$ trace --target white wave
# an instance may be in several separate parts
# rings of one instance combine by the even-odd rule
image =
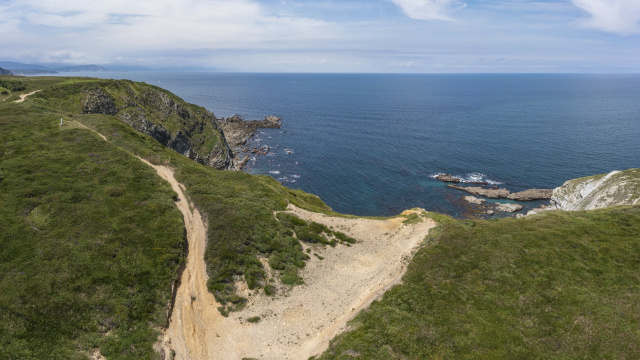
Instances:
[[[291,175],[292,177],[298,179],[296,178],[300,178],[300,175],[296,174]]]
[[[499,181],[490,179],[487,175],[481,173],[473,172],[474,173],[469,173],[465,175],[451,175],[454,177],[459,178],[461,183],[473,183],[484,182],[491,185],[499,185],[504,183]],[[434,179],[441,175],[446,175],[446,173],[437,173],[428,176]]]
[[[274,171],[269,171],[270,174],[280,175],[278,174],[282,173],[278,170],[272,170]]]

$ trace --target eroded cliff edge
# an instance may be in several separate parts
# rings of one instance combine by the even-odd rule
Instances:
[[[554,189],[551,198],[549,207],[533,209],[526,214],[531,215],[550,210],[562,210],[567,211],[590,210],[623,205],[640,205],[640,169],[635,168],[622,171],[613,171],[609,173],[568,180],[561,186]]]
[[[67,109],[77,113],[115,116],[128,124],[138,131],[152,137],[163,145],[199,163],[219,169],[234,169],[234,155],[227,142],[218,120],[213,113],[202,107],[188,103],[168,91],[151,85],[125,80],[101,80],[95,81],[64,83],[43,91],[40,96],[48,99],[59,98]]]
[[[630,169],[623,171],[613,171],[607,174],[603,174],[575,179],[567,181],[560,187],[554,189],[551,201],[551,208],[569,211],[578,210],[589,210],[620,205],[636,205],[640,204],[640,169]]]

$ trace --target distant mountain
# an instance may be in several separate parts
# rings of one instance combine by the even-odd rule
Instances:
[[[76,66],[66,66],[53,69],[57,71],[60,72],[100,72],[107,71],[107,69],[99,65],[80,65]]]
[[[0,67],[7,69],[14,70],[12,69],[34,70],[52,70],[44,66],[14,62],[6,61],[0,61]]]
[[[12,71],[14,75],[43,75],[52,74],[56,74],[59,72],[48,69],[16,69],[14,68],[10,70]]]
[[[0,67],[0,75],[13,75],[13,74],[10,70],[6,70],[6,69]]]
[[[99,65],[85,65],[65,66],[61,64],[57,64],[48,66],[5,61],[0,61],[0,67],[6,69],[10,70],[16,75],[33,75],[56,74],[59,72],[99,72],[106,71],[108,70]]]

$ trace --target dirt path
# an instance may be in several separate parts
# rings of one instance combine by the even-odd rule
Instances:
[[[212,359],[217,358],[213,349],[216,341],[212,341],[214,330],[218,328],[223,318],[217,310],[217,304],[213,296],[206,287],[207,278],[204,257],[206,238],[206,230],[201,216],[198,210],[189,206],[180,184],[176,180],[171,169],[163,166],[154,165],[141,158],[144,163],[154,168],[161,177],[171,184],[173,190],[177,193],[179,198],[176,205],[183,214],[187,232],[188,248],[188,256],[186,262],[186,267],[181,276],[176,293],[174,306],[171,318],[163,339],[165,354],[175,350],[176,359]]]
[[[159,176],[169,183],[174,191],[179,195],[176,205],[183,215],[187,234],[188,252],[185,268],[180,278],[176,292],[173,310],[169,323],[169,327],[165,330],[160,345],[167,360],[172,358],[169,354],[175,353],[175,359],[219,359],[213,349],[217,344],[214,329],[220,328],[220,322],[224,319],[217,309],[218,305],[206,286],[207,278],[204,257],[206,241],[206,230],[201,216],[198,210],[190,207],[183,190],[183,186],[176,180],[171,169],[165,166],[155,165],[139,157],[142,162],[155,169]],[[80,126],[93,132],[100,136],[103,140],[109,141],[104,135],[76,121]]]
[[[43,90],[39,89],[41,90],[36,90],[30,93],[26,94],[24,94],[20,95],[20,99],[14,101],[15,103],[19,103],[24,102],[27,97],[36,93]]]
[[[340,218],[311,212],[290,205],[288,211],[304,219],[318,222],[343,232],[359,241],[350,247],[341,244],[334,248],[317,244],[309,247],[311,258],[301,273],[306,284],[290,288],[284,285],[278,287],[276,296],[272,297],[250,291],[244,283],[238,283],[239,293],[249,299],[246,308],[225,318],[217,310],[218,304],[206,286],[207,278],[204,257],[206,241],[206,229],[198,210],[190,207],[183,192],[183,186],[176,181],[170,168],[151,164],[143,159],[139,159],[155,169],[162,178],[169,182],[179,198],[176,205],[183,214],[187,232],[188,250],[186,265],[179,282],[169,326],[165,331],[160,343],[166,359],[191,360],[239,360],[243,358],[268,359],[307,359],[324,351],[333,337],[345,330],[348,321],[400,280],[406,269],[406,264],[412,253],[436,223],[429,218],[414,224],[403,224],[405,218],[401,217],[385,220]],[[250,323],[245,320],[256,316],[260,317],[259,323]],[[422,213],[422,210],[410,210],[402,214]]]

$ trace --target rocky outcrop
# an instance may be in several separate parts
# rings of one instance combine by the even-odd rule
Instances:
[[[460,190],[465,191],[473,195],[486,197],[491,198],[505,198],[511,194],[509,190],[500,188],[498,189],[487,189],[480,187],[468,187],[456,185],[447,185],[448,187]]]
[[[13,75],[13,73],[11,71],[6,69],[0,68],[0,75]]]
[[[84,102],[84,109],[82,112],[86,114],[95,114],[116,115],[118,111],[113,98],[110,94],[102,89],[98,88],[99,89],[92,89],[87,91],[87,95]]]
[[[511,194],[506,197],[509,199],[519,201],[524,201],[543,200],[550,199],[553,193],[553,189],[529,189],[524,191]]]
[[[523,206],[518,204],[504,203],[496,203],[496,210],[499,211],[504,212],[508,212],[510,213],[522,210]]]
[[[231,117],[221,119],[220,124],[225,133],[225,135],[230,146],[233,149],[240,147],[246,144],[249,139],[254,136],[257,129],[264,128],[281,128],[281,118],[274,116],[268,116],[261,120],[244,120],[238,114]]]
[[[461,179],[457,177],[455,177],[450,174],[440,174],[434,177],[437,178],[435,179],[445,182],[460,183],[461,181]]]
[[[205,109],[184,102],[159,89],[141,84],[128,81],[108,81],[100,86],[93,86],[84,90],[85,97],[83,105],[82,113],[113,115],[118,117],[136,130],[152,137],[165,146],[183,155],[200,163],[219,169],[234,169],[234,156],[219,125],[218,121],[213,114]]]
[[[468,202],[472,204],[480,205],[486,202],[486,200],[484,199],[480,199],[473,196],[464,196],[463,199]]]
[[[268,116],[261,120],[244,120],[238,114],[231,117],[220,119],[220,125],[228,142],[230,148],[236,158],[244,157],[242,161],[236,163],[235,169],[240,170],[249,161],[249,153],[256,155],[267,155],[270,150],[270,146],[260,147],[254,147],[250,149],[246,146],[249,139],[254,137],[258,129],[263,128],[281,128],[281,118],[274,116]]]
[[[578,210],[589,210],[619,205],[640,205],[640,169],[631,169],[624,171],[613,171],[607,174],[603,174],[566,181],[561,187],[559,187],[553,190],[550,209],[557,209],[569,211]]]
[[[482,196],[490,198],[505,198],[518,201],[526,201],[550,199],[552,194],[553,190],[549,189],[531,189],[516,193],[512,193],[508,190],[503,188],[490,188],[488,189],[480,187],[467,187],[456,185],[448,185],[448,187],[460,190],[462,190],[477,196]]]

